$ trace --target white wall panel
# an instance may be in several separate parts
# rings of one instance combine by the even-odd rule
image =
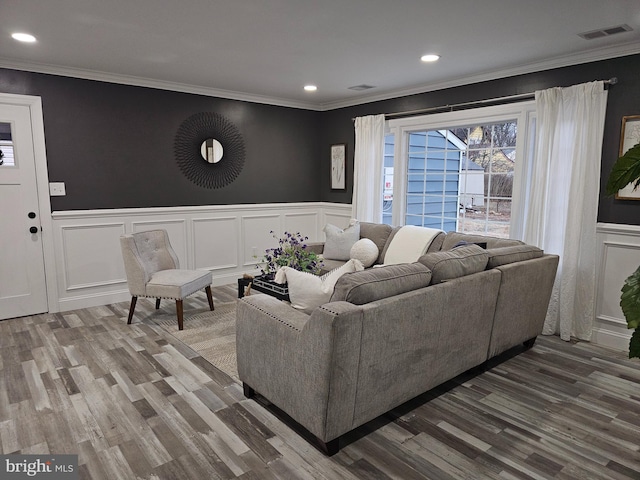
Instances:
[[[120,283],[125,279],[124,267],[121,256],[119,237],[124,231],[124,223],[111,223],[95,224],[71,225],[61,227],[62,239],[62,248],[61,263],[64,282],[64,290],[69,291],[109,284]]]
[[[243,254],[242,262],[244,266],[254,265],[260,261],[266,249],[275,247],[277,242],[273,235],[279,237],[283,231],[281,227],[282,223],[281,215],[271,214],[265,214],[261,215],[248,215],[242,216]]]
[[[237,267],[240,241],[238,222],[235,216],[218,218],[197,218],[193,220],[193,240],[194,262],[195,268],[200,268],[214,270]]]
[[[319,226],[319,214],[316,212],[303,212],[299,213],[288,213],[284,215],[284,231],[286,231],[294,234],[300,232],[303,236],[307,236],[311,242],[319,241],[322,237],[321,226]]]
[[[626,321],[619,305],[621,292],[625,279],[635,271],[640,265],[640,227],[624,225],[604,224],[598,224],[598,230],[599,258],[597,292],[596,315],[593,332],[592,342],[620,350],[627,350],[631,333],[627,328]]]
[[[56,212],[52,215],[54,244],[56,263],[57,311],[63,311],[130,300],[125,277],[118,237],[123,233],[145,231],[158,228],[166,229],[183,268],[205,268],[213,271],[214,285],[232,284],[245,273],[256,274],[256,264],[261,260],[265,250],[277,244],[270,231],[279,236],[286,229],[299,231],[314,241],[324,239],[322,229],[328,218],[347,226],[351,210],[350,205],[315,203],[290,204],[240,205]]]

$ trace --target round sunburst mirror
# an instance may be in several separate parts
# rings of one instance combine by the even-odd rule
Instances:
[[[212,112],[202,112],[193,115],[185,120],[180,126],[175,138],[174,147],[177,162],[180,169],[187,178],[198,185],[207,188],[221,188],[233,182],[240,173],[244,165],[245,150],[242,136],[234,125],[223,116]]]

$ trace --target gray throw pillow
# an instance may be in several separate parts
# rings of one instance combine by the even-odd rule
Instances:
[[[448,280],[483,271],[487,265],[489,256],[486,250],[475,244],[464,246],[451,250],[429,253],[422,256],[418,261],[432,271],[432,278],[431,283],[436,284]]]
[[[360,224],[356,221],[344,230],[332,224],[327,224],[324,228],[326,239],[322,256],[327,259],[332,260],[341,260],[346,261],[350,259],[350,252],[352,247],[360,239]]]
[[[343,275],[336,283],[331,301],[345,301],[359,305],[429,286],[431,278],[431,271],[419,262],[409,264],[400,264],[374,268]]]

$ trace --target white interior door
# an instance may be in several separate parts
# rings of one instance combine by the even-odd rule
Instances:
[[[0,238],[0,319],[30,315],[46,312],[48,308],[40,214],[36,178],[34,147],[30,107],[0,103],[0,149],[4,154],[0,168],[0,217],[1,221]]]

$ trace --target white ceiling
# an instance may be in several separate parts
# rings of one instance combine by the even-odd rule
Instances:
[[[0,66],[199,93],[283,105],[322,110],[528,72],[640,52],[640,0],[448,0],[194,0],[0,0]],[[619,25],[628,24],[633,31],[589,41],[579,38],[578,33]],[[10,33],[23,30],[39,38],[36,44],[21,44],[11,39]],[[441,54],[441,61],[431,64],[420,63],[420,55],[433,52]],[[373,84],[376,88],[357,93],[347,88],[358,84]],[[318,86],[316,93],[305,92],[302,87],[310,82]]]

